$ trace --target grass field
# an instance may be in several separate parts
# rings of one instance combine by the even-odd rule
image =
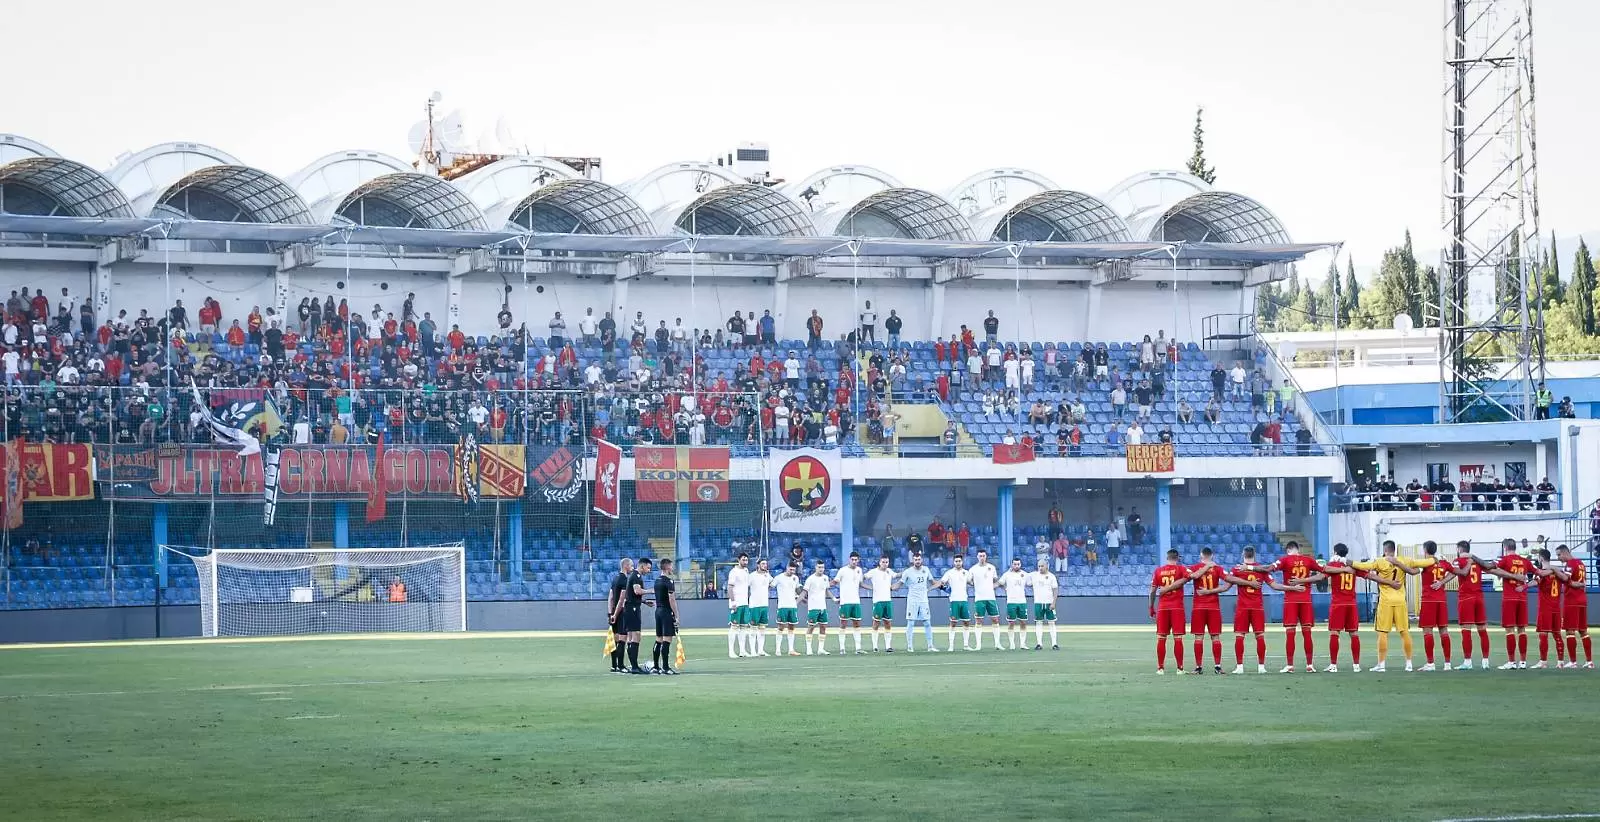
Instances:
[[[0,816],[9,819],[324,819],[441,820],[586,819],[1124,818],[1389,820],[1600,816],[1600,719],[1595,711],[1600,679],[1586,671],[1402,673],[1373,674],[1155,677],[1148,629],[1067,632],[1063,651],[728,659],[721,635],[690,635],[687,674],[676,678],[609,676],[597,634],[317,641],[160,643],[0,649]]]

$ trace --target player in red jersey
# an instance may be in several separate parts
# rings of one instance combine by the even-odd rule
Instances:
[[[1473,631],[1477,632],[1482,654],[1481,668],[1489,669],[1489,638],[1482,584],[1483,568],[1488,564],[1472,555],[1470,541],[1462,540],[1456,544],[1458,554],[1455,564],[1455,573],[1458,579],[1457,620],[1461,636],[1464,660],[1457,670],[1470,670],[1473,654]]]
[[[1587,597],[1587,569],[1584,562],[1575,558],[1567,545],[1562,545],[1557,548],[1558,569],[1565,568],[1562,577],[1568,586],[1565,593],[1563,616],[1563,625],[1566,632],[1568,667],[1577,667],[1577,651],[1580,638],[1585,658],[1584,669],[1594,669],[1592,645],[1588,632]]]
[[[1348,546],[1343,543],[1333,545],[1333,558],[1322,566],[1330,581],[1331,600],[1328,620],[1330,663],[1323,671],[1335,674],[1340,651],[1340,632],[1344,633],[1349,641],[1353,662],[1352,671],[1361,673],[1361,654],[1359,612],[1356,600],[1356,580],[1361,579],[1377,579],[1372,573],[1354,568],[1348,560]],[[1380,584],[1396,585],[1388,580],[1379,580]]]
[[[1437,560],[1437,542],[1430,540],[1423,542],[1424,555],[1437,561],[1421,571],[1422,581],[1419,614],[1419,625],[1422,629],[1425,654],[1427,661],[1422,671],[1452,670],[1452,642],[1449,632],[1448,593],[1445,589],[1446,583],[1457,575],[1452,564]],[[1436,634],[1443,653],[1444,668],[1440,669],[1435,668],[1435,638]]]
[[[1241,553],[1241,563],[1233,567],[1224,579],[1237,588],[1238,593],[1236,601],[1234,623],[1234,645],[1236,660],[1235,674],[1244,674],[1243,664],[1246,633],[1253,633],[1255,637],[1259,673],[1265,673],[1266,642],[1264,633],[1265,613],[1262,591],[1267,585],[1277,587],[1265,570],[1256,566],[1256,554],[1254,546],[1246,546]]]
[[[1227,571],[1215,564],[1212,548],[1204,547],[1201,551],[1201,562],[1189,568],[1191,574],[1198,574],[1194,579],[1193,607],[1190,627],[1194,637],[1195,674],[1203,674],[1203,635],[1210,635],[1214,674],[1222,674],[1221,660],[1222,646],[1220,636],[1222,628],[1221,608],[1219,595],[1232,586],[1227,580]]]
[[[1500,670],[1526,668],[1527,643],[1526,630],[1528,623],[1527,592],[1529,577],[1533,570],[1532,562],[1516,553],[1516,539],[1505,539],[1502,543],[1502,555],[1494,566],[1485,569],[1487,573],[1503,579],[1501,608],[1502,626],[1505,630],[1508,661],[1500,666]]]
[[[1186,630],[1184,588],[1196,575],[1189,568],[1179,562],[1179,551],[1169,550],[1166,555],[1166,563],[1154,570],[1150,592],[1150,617],[1156,621],[1158,674],[1164,674],[1167,649],[1169,638],[1175,638],[1174,651],[1178,675],[1184,674],[1184,648],[1183,641]]]
[[[1285,545],[1286,554],[1266,569],[1281,572],[1285,594],[1283,621],[1285,629],[1286,666],[1279,673],[1292,673],[1294,669],[1297,626],[1304,642],[1307,673],[1314,673],[1312,632],[1315,626],[1310,585],[1327,578],[1321,567],[1312,557],[1301,554],[1299,542],[1292,540]]]
[[[1552,558],[1548,549],[1540,548],[1535,551],[1534,571],[1538,594],[1538,609],[1536,621],[1539,643],[1539,660],[1532,668],[1547,668],[1550,638],[1555,637],[1558,669],[1565,667],[1565,654],[1562,629],[1563,594],[1567,586],[1564,580],[1558,576],[1552,567]]]

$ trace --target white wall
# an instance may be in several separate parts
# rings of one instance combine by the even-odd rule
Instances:
[[[691,290],[688,277],[641,277],[630,282],[626,294],[627,311],[620,323],[625,329],[637,311],[643,311],[649,327],[655,330],[660,320],[666,320],[670,329],[680,316],[688,328],[722,329],[734,311],[745,314],[753,311],[758,318],[766,311],[774,309],[776,289],[771,278],[720,277],[697,277]]]
[[[1399,484],[1403,486],[1414,478],[1423,483],[1427,482],[1426,465],[1430,463],[1448,463],[1452,482],[1459,482],[1461,465],[1483,465],[1493,470],[1495,476],[1503,480],[1506,476],[1505,464],[1509,462],[1525,462],[1529,478],[1536,483],[1542,478],[1537,472],[1536,448],[1543,447],[1524,442],[1507,445],[1484,443],[1465,445],[1441,445],[1437,447],[1399,446],[1388,448],[1395,454],[1390,469]],[[1546,469],[1546,475],[1560,488],[1562,478],[1553,475],[1557,466],[1552,458]]]
[[[273,306],[274,284],[272,269],[260,267],[172,266],[170,286],[163,267],[152,272],[148,267],[117,266],[111,269],[111,318],[125,308],[130,318],[137,317],[140,309],[148,309],[151,316],[160,318],[176,299],[183,301],[191,328],[198,328],[198,311],[205,297],[210,296],[220,302],[225,327],[233,319],[244,320],[253,306],[260,305],[263,311]]]
[[[19,291],[24,287],[30,288],[30,295],[34,290],[43,288],[46,295],[51,301],[51,313],[53,317],[61,298],[60,290],[63,286],[69,289],[74,302],[73,315],[73,328],[77,328],[77,306],[90,297],[92,270],[87,263],[31,262],[18,267],[8,266],[0,268],[0,300],[8,298],[12,290]]]
[[[1497,541],[1507,538],[1534,542],[1541,534],[1549,539],[1551,548],[1566,541],[1566,517],[1541,512],[1481,514],[1470,512],[1415,513],[1397,512],[1364,512],[1332,515],[1330,519],[1330,537],[1333,543],[1343,542],[1351,548],[1352,557],[1365,558],[1377,555],[1383,540],[1393,540],[1400,546],[1420,546],[1425,540],[1434,540],[1453,557],[1455,543],[1460,540],[1472,541],[1475,555],[1486,558],[1498,555]],[[1328,546],[1318,546],[1318,551],[1326,554]]]
[[[373,305],[377,304],[400,320],[406,293],[416,293],[415,308],[419,316],[429,311],[442,330],[448,330],[447,320],[448,288],[445,274],[353,269],[349,273],[318,268],[293,271],[289,275],[287,312],[291,323],[298,323],[297,305],[304,297],[315,297],[324,301],[331,293],[337,301],[347,299],[353,314],[359,310],[369,321]],[[269,275],[265,285],[267,293],[261,295],[259,302],[265,307],[271,304],[271,279]],[[231,313],[227,300],[217,296],[223,302],[225,319],[243,315]],[[497,303],[488,313],[487,320],[492,323]],[[482,333],[490,333],[487,324]]]
[[[936,514],[943,522],[964,521],[973,527],[994,525],[997,520],[997,484],[971,484],[956,486],[927,485],[895,487],[870,531],[879,535],[887,523],[893,523],[898,534],[907,526],[925,527]],[[1130,511],[1136,508],[1144,516],[1147,529],[1154,527],[1155,498],[1149,486],[1118,488],[1108,494],[1051,496],[1042,482],[1017,487],[1014,505],[1014,521],[1017,527],[1046,525],[1050,502],[1058,502],[1068,524],[1104,526],[1118,507]],[[1174,525],[1265,523],[1266,519],[1266,498],[1261,494],[1238,497],[1190,496],[1183,486],[1173,490],[1172,511]]]

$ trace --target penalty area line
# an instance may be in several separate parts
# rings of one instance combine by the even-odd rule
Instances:
[[[1452,818],[1437,820],[1435,822],[1540,822],[1546,820],[1583,820],[1600,819],[1600,812],[1584,813],[1542,814]]]

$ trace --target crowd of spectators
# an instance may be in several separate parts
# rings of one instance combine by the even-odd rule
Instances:
[[[1458,486],[1447,477],[1425,484],[1414,478],[1404,486],[1399,485],[1393,475],[1380,475],[1351,483],[1340,491],[1341,506],[1350,510],[1371,511],[1547,511],[1555,508],[1557,489],[1546,476],[1536,484],[1525,478],[1500,479],[1489,472],[1465,477]]]

